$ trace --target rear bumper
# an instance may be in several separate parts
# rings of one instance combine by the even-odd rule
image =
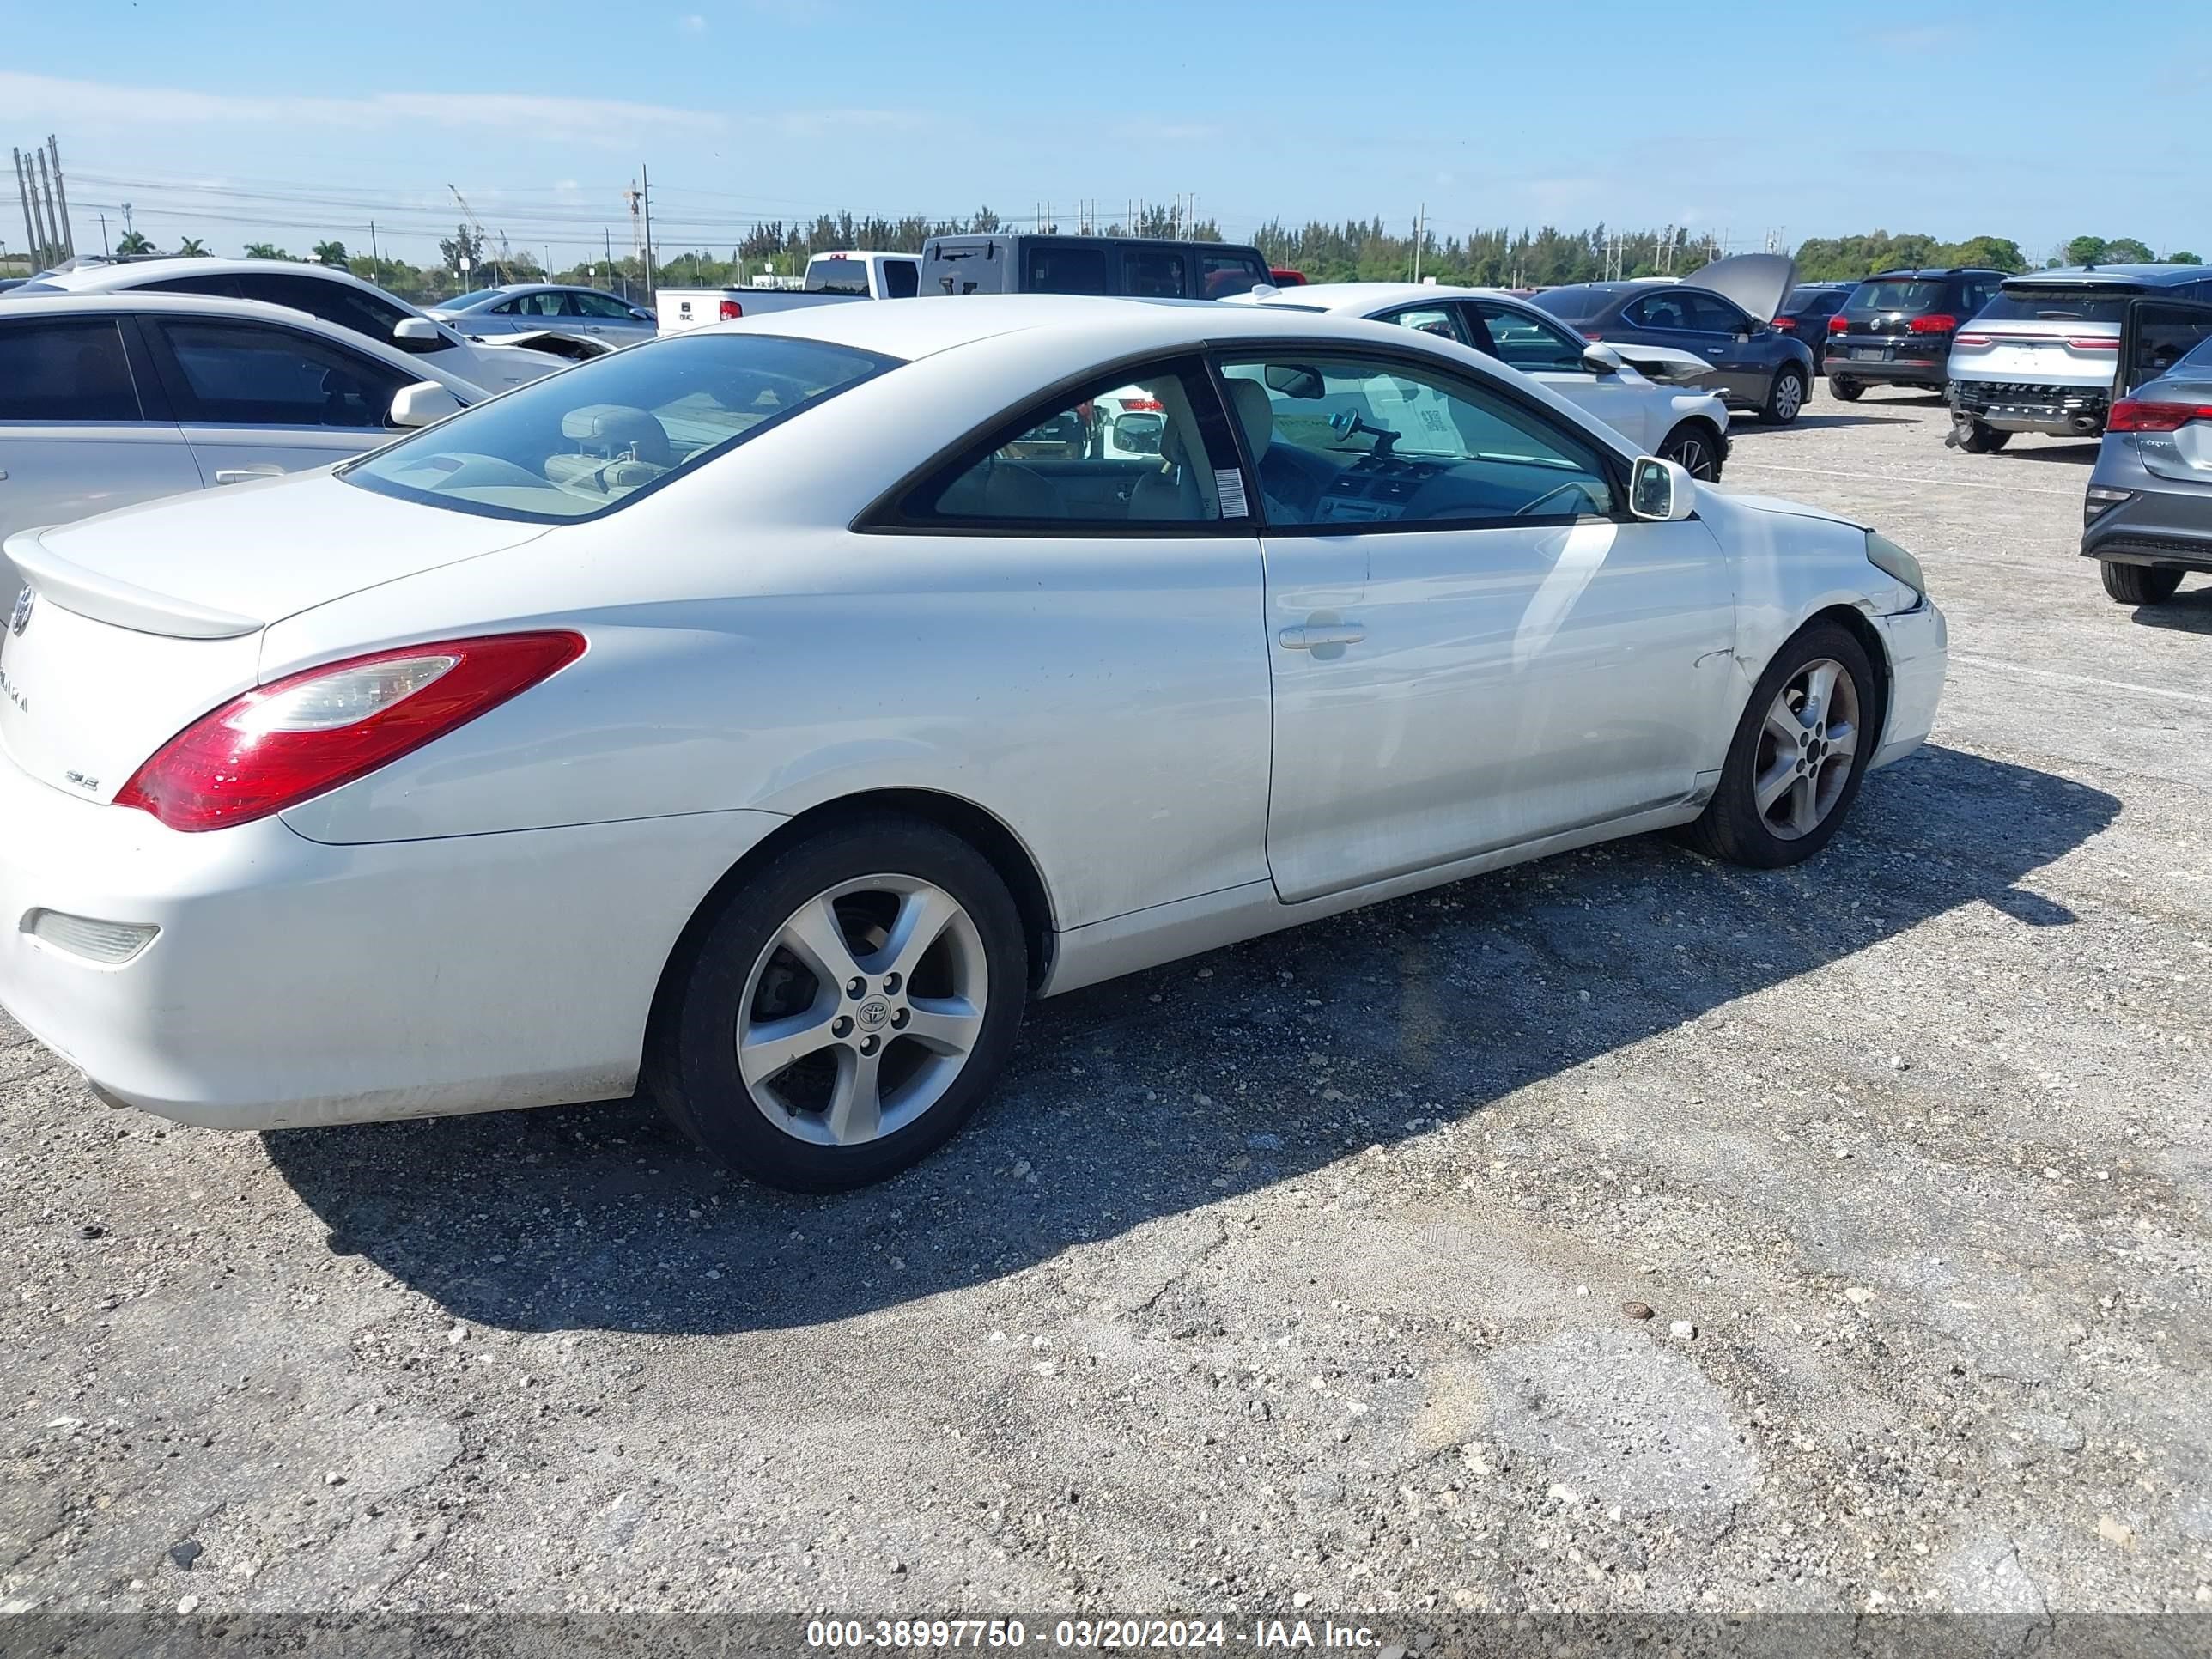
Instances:
[[[2059,436],[2087,437],[2103,432],[2110,400],[2109,387],[1965,380],[1950,381],[1948,400],[1954,413],[2002,431],[2038,433]]]
[[[2080,551],[2084,557],[2106,562],[2212,573],[2212,530],[2167,525],[2152,527],[2124,521],[2112,523],[2109,514],[2086,530]]]
[[[1890,764],[1919,749],[1929,735],[1940,700],[1948,666],[1948,621],[1932,600],[1924,600],[1916,611],[1870,619],[1883,638],[1890,671],[1889,706],[1881,743],[1869,769]]]
[[[742,811],[423,842],[341,847],[307,842],[275,818],[204,835],[176,834],[143,813],[76,800],[0,763],[0,1002],[34,1036],[80,1069],[105,1098],[205,1127],[263,1129],[558,1103],[624,1095],[635,1087],[648,1009],[668,954],[697,904],[735,860],[782,819]],[[152,941],[120,966],[103,966],[31,935],[27,918],[40,908],[159,928]]]
[[[1831,379],[1840,377],[1871,384],[1923,386],[1940,390],[1947,385],[1948,346],[1939,346],[1924,354],[1915,355],[1888,342],[1877,343],[1839,338],[1828,344],[1825,369]],[[1852,349],[1889,349],[1893,355],[1883,360],[1865,360],[1851,357]]]

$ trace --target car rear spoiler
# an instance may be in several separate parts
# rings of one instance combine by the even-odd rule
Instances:
[[[74,563],[48,550],[35,530],[11,535],[0,548],[0,555],[15,566],[37,594],[80,616],[139,632],[169,637],[210,640],[238,637],[260,631],[264,622],[158,592]]]

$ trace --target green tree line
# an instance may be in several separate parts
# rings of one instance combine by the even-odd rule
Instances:
[[[347,270],[412,302],[434,303],[465,288],[547,280],[611,288],[645,301],[656,287],[741,285],[761,275],[796,276],[813,252],[845,248],[918,252],[930,236],[1032,228],[1031,222],[1011,223],[986,206],[963,219],[821,214],[811,221],[758,222],[733,247],[657,250],[652,273],[635,252],[586,259],[548,270],[533,251],[490,244],[465,225],[439,244],[441,263],[427,266],[357,252],[337,239],[314,243],[307,258]],[[1420,239],[1419,272],[1445,284],[1516,287],[1690,273],[1723,252],[1711,240],[1678,228],[1622,232],[1601,224],[1584,230],[1504,228]],[[1336,224],[1267,222],[1252,239],[1272,264],[1300,270],[1313,282],[1407,280],[1416,272],[1415,236],[1376,218]],[[2036,264],[2013,240],[1985,234],[1949,243],[1926,234],[1876,232],[1805,240],[1795,249],[1801,281],[1850,280],[1900,267],[1964,264],[2020,273]],[[2083,235],[2052,249],[2043,265],[2147,262],[2160,257],[2142,240]],[[1131,222],[1088,227],[1103,234],[1223,240],[1219,225],[1210,219],[1185,223],[1166,207],[1148,207]],[[299,258],[274,243],[255,242],[244,248],[247,258]],[[129,252],[155,252],[143,233],[132,233]],[[2162,256],[2179,264],[2202,263],[2185,249]],[[207,252],[198,238],[186,238],[175,252]],[[1046,223],[1046,232],[1075,231],[1077,225]]]

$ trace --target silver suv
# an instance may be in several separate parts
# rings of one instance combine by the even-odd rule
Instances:
[[[2136,264],[2041,270],[2007,278],[1993,298],[1956,332],[1947,364],[1948,395],[1954,425],[1947,443],[1978,453],[2002,449],[2014,433],[2029,432],[2063,437],[2092,438],[2102,433],[2119,372],[2122,339],[2131,310],[2144,301],[2212,302],[2212,269],[2187,265]]]

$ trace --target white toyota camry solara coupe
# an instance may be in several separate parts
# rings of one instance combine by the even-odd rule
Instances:
[[[1387,323],[1208,305],[1012,295],[822,307],[681,335],[537,381],[326,472],[133,507],[7,541],[27,584],[0,622],[0,1001],[109,1100],[201,1126],[267,1128],[585,1101],[648,1087],[686,1131],[738,1170],[786,1188],[834,1189],[884,1177],[944,1141],[994,1084],[1028,1001],[1330,913],[1604,838],[1672,826],[1709,854],[1771,867],[1811,855],[1838,829],[1867,774],[1923,742],[1944,677],[1947,627],[1909,553],[1830,513],[1711,491],[1494,359]],[[1098,444],[1092,427],[1149,404],[1140,447]]]

